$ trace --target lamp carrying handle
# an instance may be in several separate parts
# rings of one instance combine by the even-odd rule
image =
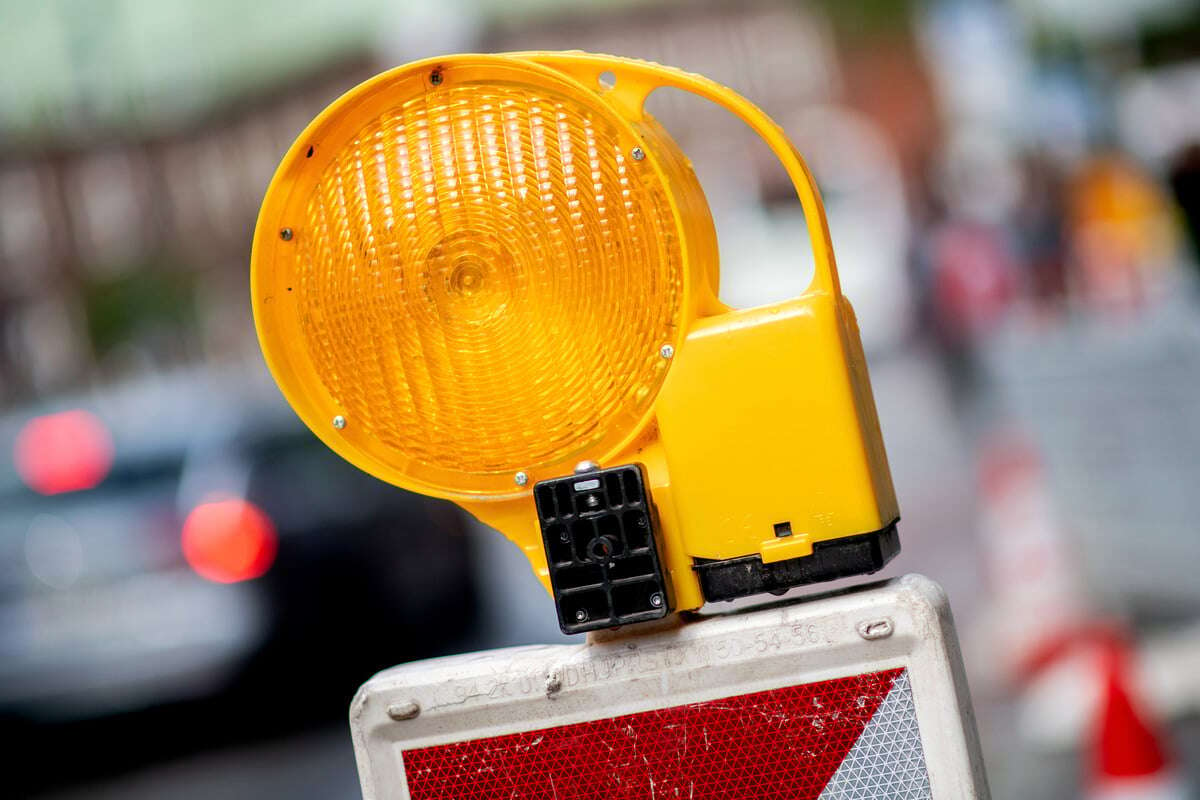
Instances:
[[[782,164],[794,186],[803,211],[815,264],[814,278],[810,288],[840,296],[841,290],[824,208],[817,185],[806,163],[779,125],[754,104],[733,90],[701,75],[641,60],[576,52],[529,52],[510,54],[549,66],[569,74],[586,85],[596,86],[604,73],[612,73],[617,79],[614,87],[607,92],[607,99],[617,104],[635,121],[645,116],[644,104],[651,91],[664,86],[684,90],[719,105],[739,118],[764,140]]]

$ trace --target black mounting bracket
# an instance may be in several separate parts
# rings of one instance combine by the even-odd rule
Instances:
[[[640,466],[626,465],[605,469],[596,469],[537,483],[533,489],[561,631],[570,634],[659,619],[671,612],[672,599],[664,573],[656,533],[655,514]]]

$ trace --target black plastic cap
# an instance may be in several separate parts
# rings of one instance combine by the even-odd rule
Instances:
[[[901,549],[895,521],[882,530],[815,543],[812,555],[765,564],[758,554],[726,560],[695,560],[694,568],[698,575],[705,600],[709,602],[725,601],[761,593],[781,593],[793,587],[858,575],[873,573],[883,568]]]

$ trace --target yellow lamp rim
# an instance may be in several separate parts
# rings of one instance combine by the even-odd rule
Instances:
[[[688,303],[693,279],[679,199],[646,135],[634,124],[639,120],[618,104],[606,102],[598,83],[593,87],[563,72],[515,55],[464,54],[414,62],[382,73],[356,86],[325,108],[292,143],[269,185],[256,225],[251,254],[251,299],[256,328],[268,368],[291,406],[314,433],[335,452],[365,471],[392,484],[429,495],[464,501],[507,500],[527,495],[537,480],[569,473],[575,461],[585,459],[604,462],[629,448],[648,427],[654,415],[653,402],[648,402],[636,423],[606,437],[593,451],[573,453],[561,462],[527,470],[524,483],[501,475],[494,490],[465,490],[449,481],[444,484],[416,479],[402,468],[365,449],[334,422],[339,406],[319,381],[301,379],[312,371],[302,347],[289,346],[289,332],[269,321],[268,307],[283,288],[280,279],[283,270],[272,268],[291,242],[289,219],[299,219],[296,207],[307,179],[317,177],[337,149],[373,114],[419,92],[434,91],[457,76],[484,76],[502,83],[505,75],[529,85],[542,85],[575,97],[614,124],[626,153],[639,146],[645,154],[642,168],[649,167],[664,189],[680,251],[680,301],[675,312],[674,340],[662,342],[678,350],[687,332]],[[654,392],[661,389],[669,363]],[[411,93],[397,90],[412,85]]]

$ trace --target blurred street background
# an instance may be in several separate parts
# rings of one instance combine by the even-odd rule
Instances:
[[[6,748],[2,795],[65,798],[355,798],[359,793],[345,713],[356,687],[375,671],[403,660],[519,643],[561,640],[552,606],[515,548],[452,507],[385,486],[329,453],[290,412],[265,370],[250,317],[248,261],[255,216],[276,164],[308,121],[345,90],[387,67],[446,52],[573,48],[650,59],[698,72],[738,89],[776,118],[811,164],[823,191],[844,288],[857,310],[902,513],[902,553],[886,573],[923,572],[947,587],[956,615],[996,799],[1080,798],[1094,779],[1104,655],[1118,643],[1132,663],[1132,688],[1177,769],[1200,787],[1200,307],[1200,3],[1193,0],[764,0],[760,2],[412,0],[0,0],[0,735]],[[722,252],[722,299],[742,307],[796,295],[807,283],[803,219],[784,172],[749,130],[701,100],[662,90],[648,104],[693,161],[713,210]]]

